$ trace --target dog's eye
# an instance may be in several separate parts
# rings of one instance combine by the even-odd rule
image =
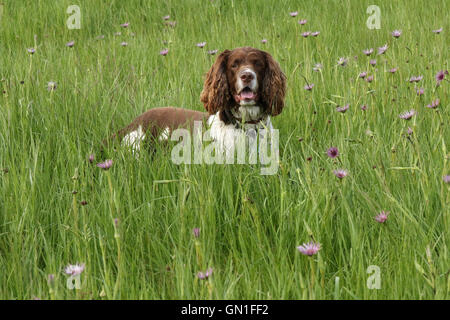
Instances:
[[[257,67],[262,67],[262,62],[258,60],[254,60],[256,61],[253,61],[253,65]]]
[[[237,68],[239,65],[240,61],[239,60],[235,60],[237,61],[234,61],[231,67],[233,68]]]

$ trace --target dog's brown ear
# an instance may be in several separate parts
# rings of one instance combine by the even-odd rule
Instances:
[[[282,71],[278,63],[273,58],[269,53],[265,52],[264,53],[266,60],[266,69],[262,87],[262,103],[265,104],[267,110],[270,115],[275,116],[281,113],[284,106],[284,102],[286,89],[286,77]]]
[[[219,55],[207,74],[202,92],[200,98],[209,114],[214,114],[222,110],[230,103],[231,95],[229,90],[228,83],[226,75],[226,65],[228,57],[231,52],[232,51],[226,50]]]

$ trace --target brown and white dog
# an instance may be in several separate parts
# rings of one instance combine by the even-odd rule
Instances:
[[[133,151],[139,150],[143,141],[155,142],[155,141],[168,140],[173,130],[183,127],[192,129],[195,121],[204,121],[210,129],[211,138],[227,149],[234,141],[235,136],[249,129],[260,129],[264,128],[273,129],[269,116],[279,115],[283,109],[286,87],[286,78],[278,64],[269,53],[250,47],[244,47],[231,50],[226,50],[219,55],[207,74],[201,95],[201,99],[207,112],[202,112],[180,108],[168,107],[151,109],[137,117],[134,121],[113,136],[123,144],[132,147]]]

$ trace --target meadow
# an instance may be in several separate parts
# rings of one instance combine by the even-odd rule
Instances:
[[[409,0],[390,1],[198,0],[171,1],[1,0],[0,15],[0,299],[448,299],[450,294],[449,222],[449,74],[449,2]],[[284,111],[272,121],[280,136],[280,165],[275,175],[260,175],[260,165],[175,165],[165,151],[136,159],[127,149],[106,150],[113,164],[108,171],[95,166],[104,160],[98,151],[101,141],[151,107],[174,106],[204,110],[199,98],[205,75],[221,51],[247,45],[268,51],[280,64],[287,78],[288,89]],[[84,264],[84,268],[77,280],[80,289],[68,287],[67,265]],[[369,5],[380,7],[380,29],[368,29]],[[75,13],[66,9],[77,4],[81,17],[79,29],[69,29],[66,22]],[[311,241],[320,243],[320,250],[309,257],[296,248]],[[384,223],[374,219],[382,212],[389,212]],[[345,169],[348,175],[339,179],[333,171]],[[333,146],[340,154],[334,158],[326,153]],[[369,57],[362,51],[372,48]],[[313,36],[304,32],[321,32]]]

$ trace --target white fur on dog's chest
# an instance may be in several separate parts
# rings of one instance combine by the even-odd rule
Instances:
[[[222,149],[229,150],[233,149],[233,147],[238,138],[244,134],[248,140],[250,144],[257,141],[257,135],[258,133],[261,139],[263,134],[259,131],[262,129],[272,130],[273,128],[271,121],[269,116],[268,116],[259,122],[254,124],[245,123],[242,127],[238,127],[234,124],[226,124],[220,119],[219,112],[215,114],[208,117],[207,124],[209,128],[210,134],[211,139],[217,142],[218,146]]]

